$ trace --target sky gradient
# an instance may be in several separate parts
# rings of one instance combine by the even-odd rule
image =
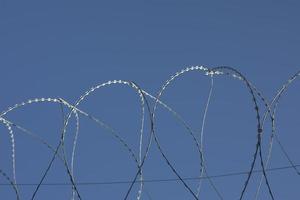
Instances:
[[[262,92],[266,99],[271,100],[281,86],[300,69],[300,50],[299,1],[293,1],[212,1],[180,0],[118,1],[13,1],[1,0],[0,5],[0,36],[1,102],[0,107],[2,111],[13,105],[35,98],[62,98],[72,104],[91,87],[115,79],[134,81],[139,87],[156,96],[160,88],[171,75],[189,66],[205,66],[211,68],[221,66],[231,66],[238,70]],[[242,82],[225,76],[216,76],[214,80],[214,85],[204,131],[204,144],[208,174],[213,175],[248,171],[255,151],[256,135],[256,118],[250,93]],[[103,182],[132,180],[136,171],[136,165],[124,148],[105,130],[87,118],[81,117],[74,176],[78,182]],[[134,152],[138,152],[138,135],[140,128],[140,114],[139,97],[131,88],[124,86],[111,86],[96,92],[78,107],[106,122],[117,131],[132,148]],[[156,116],[156,133],[165,153],[182,177],[199,177],[199,157],[193,141],[184,127],[168,112],[159,105]],[[188,72],[174,81],[161,97],[163,101],[179,113],[192,128],[199,140],[203,114],[210,86],[210,77],[197,72]],[[63,124],[62,111],[59,105],[43,103],[26,106],[9,113],[6,118],[44,138],[53,146],[57,145]],[[45,170],[53,153],[42,144],[14,129],[16,146],[16,169],[18,183],[37,183]],[[294,162],[299,165],[299,119],[297,114],[300,108],[299,81],[296,80],[282,98],[278,107],[276,126],[278,137]],[[294,199],[299,196],[300,177],[290,169],[268,172],[275,199]],[[142,199],[193,199],[181,182],[146,182]],[[128,184],[78,185],[82,199],[122,199],[128,188]],[[144,166],[144,176],[145,180],[176,178],[158,151],[153,142]],[[241,175],[214,179],[215,186],[225,199],[238,199],[247,176]],[[12,177],[10,140],[6,127],[2,126],[0,140],[0,168]],[[62,199],[71,198],[71,186],[42,186],[35,199]],[[44,183],[64,183],[69,181],[61,161],[57,158]],[[275,142],[270,167],[280,167],[290,165],[278,146]],[[204,180],[200,195],[204,199],[219,199],[208,180]],[[244,199],[253,199],[261,173],[253,175]],[[71,118],[66,144],[69,159],[75,127],[75,118]],[[263,141],[263,152],[266,157],[270,135],[271,125],[267,119]],[[12,188],[0,185],[0,199],[15,199]],[[30,199],[35,186],[20,187],[21,199]],[[264,183],[259,199],[271,199]],[[145,143],[149,136],[149,117],[145,119]],[[194,191],[197,187],[197,181],[187,181]],[[137,188],[136,184],[129,199],[135,199]],[[263,103],[259,100],[261,116],[265,109]],[[1,176],[0,183],[8,183]],[[149,99],[151,109],[155,102]],[[65,106],[63,111],[66,115],[69,111]],[[255,168],[260,169],[258,161]]]

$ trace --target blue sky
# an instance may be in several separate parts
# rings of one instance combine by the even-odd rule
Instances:
[[[286,80],[299,70],[300,31],[299,24],[299,1],[254,1],[250,2],[232,1],[161,0],[137,1],[13,1],[1,0],[0,5],[0,27],[1,110],[30,99],[43,97],[62,98],[73,104],[83,93],[91,87],[109,80],[132,80],[149,93],[156,95],[162,85],[171,75],[189,66],[203,65],[209,67],[230,66],[240,70],[270,101]],[[214,78],[214,86],[204,133],[204,140],[208,173],[215,175],[249,170],[255,148],[256,136],[256,125],[254,107],[248,89],[239,81],[222,76]],[[80,182],[131,181],[136,171],[136,166],[126,150],[105,130],[81,115],[77,153],[75,163],[75,178]],[[106,122],[118,132],[134,150],[138,153],[138,134],[140,126],[140,115],[139,98],[131,88],[122,86],[114,86],[98,90],[78,107]],[[156,132],[163,149],[182,177],[199,177],[199,161],[195,146],[187,131],[172,115],[158,106],[156,120]],[[162,96],[162,100],[177,111],[199,135],[205,105],[210,85],[210,78],[196,72],[190,72],[175,80]],[[57,145],[63,123],[61,109],[58,105],[45,103],[25,106],[8,114],[6,118],[44,138],[53,146]],[[51,150],[14,128],[16,145],[16,169],[18,183],[35,183],[39,181],[52,155]],[[297,92],[299,84],[296,80],[282,98],[278,108],[276,128],[280,140],[295,163],[299,163],[299,142],[297,110],[300,96]],[[275,199],[293,199],[299,195],[298,187],[300,179],[292,169],[268,172]],[[144,199],[192,199],[191,194],[178,182],[145,183]],[[128,184],[78,186],[83,199],[122,199],[128,188]],[[144,167],[144,179],[155,179],[176,178],[161,156],[153,142]],[[224,200],[238,198],[247,175],[213,179]],[[12,177],[10,140],[6,127],[1,126],[1,157],[0,168]],[[35,199],[62,199],[71,197],[70,186],[42,186]],[[60,183],[69,181],[61,162],[57,158],[44,183]],[[290,165],[275,142],[270,167],[279,167]],[[203,182],[200,198],[208,199],[219,199],[207,180]],[[261,175],[256,173],[250,183],[244,199],[252,199]],[[72,117],[66,140],[66,151],[70,153],[75,127]],[[13,189],[1,185],[0,198],[15,199]],[[30,186],[20,186],[21,199],[29,199],[35,188]],[[267,122],[264,133],[263,151],[266,156],[271,124]],[[149,118],[145,119],[145,143],[149,134]],[[260,199],[270,199],[263,183]],[[138,190],[136,185],[129,199],[134,199]],[[188,181],[194,191],[198,182]],[[263,104],[259,101],[262,114],[264,109]],[[8,183],[1,177],[1,183]],[[148,99],[152,107],[154,102]]]

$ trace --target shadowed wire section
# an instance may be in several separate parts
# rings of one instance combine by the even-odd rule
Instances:
[[[12,192],[17,200],[22,199],[26,194],[19,187],[32,186],[34,189],[30,195],[32,200],[37,199],[41,188],[49,186],[64,186],[69,187],[71,200],[80,199],[86,199],[79,189],[84,186],[99,185],[125,185],[125,192],[122,199],[152,199],[151,193],[147,188],[147,183],[172,182],[182,186],[191,199],[202,199],[202,194],[206,192],[203,188],[203,180],[207,180],[209,186],[215,194],[216,198],[221,200],[226,199],[222,192],[222,187],[215,182],[216,178],[236,176],[244,176],[244,184],[235,190],[240,191],[239,200],[244,199],[251,179],[258,179],[252,175],[259,172],[260,176],[254,196],[257,200],[265,183],[269,199],[276,199],[276,192],[272,188],[272,182],[269,177],[270,172],[282,170],[294,170],[300,176],[299,166],[291,157],[277,135],[275,130],[276,112],[281,98],[286,92],[288,88],[300,75],[300,71],[291,77],[278,91],[271,101],[267,100],[259,89],[240,72],[232,67],[224,66],[210,68],[202,66],[191,66],[174,73],[160,88],[156,95],[149,93],[133,81],[121,80],[114,80],[105,82],[92,87],[81,95],[74,103],[63,98],[36,98],[21,102],[9,107],[0,113],[0,121],[7,135],[10,155],[8,161],[1,158],[0,167],[0,175],[4,181],[0,186]],[[252,117],[256,122],[256,143],[253,150],[253,156],[248,158],[250,169],[215,175],[211,175],[206,161],[207,155],[205,148],[205,126],[214,90],[215,80],[222,76],[232,78],[245,86],[245,89],[249,94],[253,109]],[[83,117],[94,123],[101,129],[110,134],[122,148],[128,153],[130,162],[134,163],[136,170],[131,180],[102,181],[84,182],[76,179],[74,166],[76,162],[77,148],[78,143],[83,135],[79,137]],[[137,105],[140,111],[139,122],[140,126],[136,135],[138,143],[136,149],[125,138],[122,134],[102,119],[91,114],[81,108],[81,104],[91,98],[93,93],[100,93],[103,88],[111,88],[117,85],[129,88],[134,91],[137,101],[133,103]],[[209,83],[208,93],[204,94],[199,90],[195,90],[201,86],[194,85],[195,91],[207,97],[201,122],[201,132],[195,131],[179,113],[161,98],[171,85],[175,86],[178,78],[184,78],[187,73],[196,73],[200,74],[199,78],[207,79]],[[188,136],[193,144],[199,160],[195,165],[199,166],[198,176],[186,177],[183,172],[177,169],[177,165],[168,155],[168,150],[160,140],[161,134],[158,129],[159,114],[158,107],[162,107],[164,112],[169,112],[180,125],[185,129]],[[62,120],[62,125],[56,145],[52,145],[42,136],[11,120],[8,114],[20,110],[29,105],[38,105],[46,106],[50,104],[58,105],[61,111],[58,115]],[[16,133],[20,133],[45,146],[52,153],[47,165],[40,173],[39,181],[35,183],[17,181],[18,174],[22,174],[22,166],[18,166],[18,155]],[[144,179],[145,163],[150,162],[152,148],[156,149],[170,171],[176,177],[170,178]],[[45,182],[50,170],[55,170],[54,162],[57,160],[62,163],[66,174],[68,178],[68,182]],[[285,157],[289,165],[281,167],[269,167],[273,146],[277,144]],[[264,133],[267,119],[271,121],[271,135],[269,139],[269,146],[265,151],[262,147],[262,141],[267,140]],[[5,163],[11,167],[5,170],[1,164]],[[66,141],[66,136],[73,138],[71,143]],[[95,155],[90,155],[93,160],[100,159]],[[256,163],[259,163],[260,169],[255,169]],[[73,122],[74,132],[69,129]],[[0,191],[0,199],[6,199],[2,195]],[[103,195],[96,198],[108,198]],[[196,184],[191,185],[191,181],[196,181]],[[71,148],[66,145],[72,144]],[[133,117],[129,113],[128,117]],[[159,169],[160,165],[155,167]]]

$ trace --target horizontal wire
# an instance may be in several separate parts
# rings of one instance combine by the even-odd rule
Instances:
[[[207,176],[199,177],[186,177],[182,179],[185,180],[189,181],[202,179],[215,178],[229,177],[232,176],[245,175],[251,173],[248,171],[242,171],[238,172],[226,173],[223,174]],[[101,182],[79,182],[75,184],[78,185],[82,185],[86,186],[93,185],[103,185],[124,184],[130,184],[133,182],[131,181],[105,181]],[[144,184],[145,183],[169,182],[180,181],[180,179],[176,178],[168,178],[164,179],[153,179],[143,180]],[[265,171],[267,172],[283,170],[288,169],[292,169],[295,167],[300,167],[300,164],[292,166],[291,165],[266,169]],[[69,183],[44,183],[41,185],[46,186],[70,186],[73,184]],[[34,186],[39,185],[36,183],[18,183],[17,186]],[[263,172],[263,170],[253,170],[252,173],[258,173]],[[10,184],[4,183],[0,183],[0,186],[11,186]],[[138,183],[142,181],[138,180],[135,182]]]

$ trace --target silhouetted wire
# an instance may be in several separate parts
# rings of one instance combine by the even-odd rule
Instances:
[[[267,158],[266,165],[268,165],[269,159],[270,159],[273,141],[273,138],[275,138],[275,140],[279,145],[280,149],[283,153],[286,158],[291,165],[294,166],[294,164],[284,147],[278,138],[277,134],[275,134],[275,118],[277,107],[278,103],[279,105],[279,100],[282,95],[287,89],[290,84],[296,79],[299,77],[300,73],[300,71],[298,71],[298,72],[288,79],[286,83],[284,83],[282,87],[281,87],[273,98],[270,104],[265,99],[261,99],[265,102],[265,105],[267,109],[264,115],[263,122],[264,124],[265,119],[267,114],[269,114],[271,120],[272,132],[269,146],[269,150]],[[261,180],[260,182],[256,193],[255,200],[257,200],[261,185]],[[295,172],[299,175],[300,175],[300,174],[296,167],[294,167]],[[273,107],[273,111],[271,113],[271,106]]]
[[[136,163],[138,167],[139,165],[139,163],[138,159],[133,151],[129,145],[117,134],[115,130],[114,130],[102,121],[101,121],[97,118],[83,111],[76,108],[80,113],[87,117],[91,120],[95,122],[96,124],[101,126],[108,130],[113,136],[114,137],[127,149],[130,155]],[[140,175],[142,178],[142,173]]]
[[[81,102],[86,97],[91,93],[95,91],[95,90],[108,85],[113,84],[119,83],[124,84],[129,84],[129,82],[119,81],[113,80],[115,81],[109,81],[105,83],[98,85],[95,87],[93,87],[83,95],[75,102],[74,107],[72,107],[66,119],[63,129],[62,128],[61,138],[58,145],[48,166],[41,179],[40,183],[42,183],[50,169],[60,148],[63,147],[64,147],[64,142],[66,131],[66,129],[68,125],[69,120],[71,116],[71,115],[75,109]],[[72,183],[79,199],[81,199],[80,195],[78,191],[74,182],[73,177],[68,166],[68,165],[64,148],[62,148],[63,152],[64,164],[65,165],[69,176]],[[39,184],[33,194],[32,199],[33,200],[40,186],[40,184]],[[60,101],[62,101],[61,98]]]
[[[260,131],[261,133],[260,124],[260,119],[257,102],[253,91],[245,77],[240,73],[236,70],[230,67],[225,67],[221,66],[223,67],[216,67],[212,69],[213,71],[224,70],[224,69],[227,70],[234,72],[236,74],[238,74],[238,78],[239,77],[245,82],[247,87],[250,91],[255,107],[256,116],[257,120],[257,124],[258,129],[257,140],[255,151],[249,172],[243,188],[239,199],[241,200],[243,197],[247,187],[253,171],[254,169],[255,163],[257,158],[259,146],[260,144]],[[232,74],[228,72],[224,72],[225,74],[231,76]]]
[[[197,140],[195,134],[194,136],[194,132],[184,119],[175,111],[163,102],[158,99],[150,94],[143,90],[143,93],[148,96],[152,99],[156,101],[171,113],[172,113],[175,118],[182,124],[191,136],[193,138],[193,142],[194,141],[200,156],[200,162],[201,160],[200,166],[201,164],[201,170],[206,172],[205,173],[207,174],[207,170],[205,168],[204,161],[204,157],[202,157],[203,154],[200,146],[201,146]],[[220,194],[212,181],[208,178],[209,181],[211,186],[212,186],[215,191],[215,192]],[[187,69],[191,71],[199,69],[199,67],[191,67],[191,68],[184,69],[187,70]],[[205,114],[204,114],[202,123],[202,127],[203,127],[205,120]],[[206,104],[205,110],[207,110],[208,106],[208,104]],[[200,134],[200,140],[203,135],[204,134]],[[209,103],[210,99],[209,97],[207,103]],[[211,84],[210,90],[212,90],[212,86]],[[197,192],[197,197],[198,195],[198,190]],[[212,80],[212,77],[211,78]],[[201,175],[201,172],[200,173]]]
[[[76,111],[74,111],[74,113],[76,120],[76,129],[75,136],[73,144],[73,146],[71,158],[71,165],[70,174],[73,178],[74,181],[72,183],[72,198],[70,199],[74,200],[75,198],[75,194],[77,189],[76,188],[75,184],[75,180],[73,172],[73,163],[75,151],[76,146],[77,138],[79,131],[79,120],[78,115]],[[60,106],[61,111],[63,120],[62,121],[62,125],[63,127],[66,121],[66,118],[62,101],[60,101],[61,103],[59,104]],[[65,157],[63,157],[63,163],[67,163]],[[63,150],[65,151],[65,146],[63,146]]]
[[[129,81],[115,80],[113,81],[109,81],[105,83],[98,85],[95,87],[93,87],[89,90],[77,100],[72,109],[76,108],[81,102],[82,101],[93,92],[98,89],[105,86],[113,84],[121,84],[128,85],[137,91],[142,99],[142,105],[143,107],[144,100],[142,95],[143,95],[140,89],[133,83]],[[68,124],[68,121],[70,118],[72,111],[71,111],[67,118],[66,123],[63,130],[62,135],[62,146],[64,141],[64,136],[66,133],[66,128]],[[143,188],[140,188],[138,196],[138,199],[142,189]],[[141,175],[141,170],[139,170],[138,175]],[[141,187],[142,187],[142,183],[141,182]],[[142,138],[141,136],[140,139]],[[149,144],[150,146],[150,141]],[[72,178],[71,176],[70,178]],[[141,133],[142,135],[142,132]],[[146,157],[146,154],[145,155]]]
[[[215,175],[198,177],[183,177],[182,179],[189,181],[204,179],[204,180],[209,178],[213,179],[220,178],[230,177],[234,176],[247,175],[249,174],[249,171],[240,171],[238,172],[234,172]],[[85,182],[77,182],[76,185],[90,186],[95,185],[104,185],[125,184],[131,184],[132,182],[131,180],[123,181],[117,180],[119,181],[105,181]],[[150,183],[169,182],[180,181],[180,179],[178,178],[167,178],[161,179],[163,178],[159,179],[145,179],[142,181],[146,183]],[[289,165],[285,166],[279,167],[276,167],[265,169],[266,172],[272,172],[285,170],[289,169],[293,169],[294,166]],[[44,183],[41,185],[46,186],[68,186],[72,185],[71,183],[55,182],[51,183]],[[19,183],[16,185],[21,186],[35,186],[39,183]],[[258,170],[253,170],[252,174],[253,173],[261,173],[264,171],[260,169]],[[10,186],[10,184],[8,183],[0,183],[1,186]],[[294,167],[300,167],[300,164],[298,164]],[[135,183],[141,182],[138,180]]]
[[[67,120],[64,119],[66,118],[63,118],[64,124],[62,132],[61,137],[53,155],[44,173],[43,174],[41,179],[39,183],[33,193],[31,200],[35,200],[34,199],[40,187],[47,175],[58,153],[58,152],[63,145],[64,139],[64,132],[67,125],[67,121],[70,117],[72,113],[74,110],[72,109],[69,114]],[[76,191],[77,195],[78,198],[81,199],[81,197],[74,182],[73,177],[70,171],[63,151],[63,155],[62,155],[64,163],[65,166],[71,182],[75,191]],[[61,103],[62,103],[61,99],[60,102]]]
[[[138,92],[142,102],[142,124],[140,138],[140,151],[141,151],[142,141],[144,118],[144,98],[142,93],[140,89],[134,83],[129,81],[124,81],[120,80],[118,81],[114,81],[109,83],[108,85],[112,84],[112,83],[116,84],[116,83],[128,85],[133,88]],[[139,167],[139,162],[136,157],[134,153],[127,143],[119,136],[113,132],[113,135],[128,149],[134,159],[137,164],[138,169]],[[140,198],[142,191],[143,184],[142,181],[141,182],[141,183],[137,198],[137,199],[141,199]],[[96,88],[97,90],[96,86],[86,93],[86,97],[90,92],[93,92]],[[142,176],[142,172],[143,171],[139,170],[138,174],[141,178],[140,180],[142,180]],[[88,117],[91,117],[94,121],[95,119],[95,118],[91,116]],[[141,159],[141,157],[140,157],[140,161]],[[146,156],[147,152],[145,155]],[[141,156],[141,153],[140,154],[140,155]],[[97,121],[98,123],[98,120]],[[150,145],[150,142],[149,143]]]
[[[136,183],[140,183],[137,199],[141,198],[144,182],[180,181],[183,185],[195,199],[198,199],[201,186],[202,179],[207,179],[219,198],[224,199],[212,181],[213,178],[235,175],[248,174],[239,198],[242,200],[248,186],[251,177],[253,173],[262,172],[262,176],[255,195],[257,200],[263,178],[267,186],[270,197],[274,200],[274,196],[266,172],[291,168],[295,170],[298,175],[300,174],[297,168],[300,165],[295,165],[275,133],[275,116],[278,104],[282,95],[293,81],[300,76],[300,71],[290,78],[277,93],[270,103],[264,97],[260,91],[237,70],[231,67],[224,66],[216,67],[211,69],[201,66],[189,67],[178,72],[169,79],[163,84],[156,97],[153,96],[140,88],[137,84],[132,81],[125,81],[119,80],[109,81],[91,88],[87,91],[72,105],[62,99],[44,98],[29,100],[13,106],[4,111],[0,115],[0,120],[7,126],[11,139],[12,154],[13,180],[11,180],[7,174],[0,170],[0,174],[8,181],[8,184],[0,184],[1,185],[10,185],[14,190],[18,200],[20,197],[17,186],[23,185],[16,182],[14,133],[11,126],[15,127],[48,147],[53,153],[49,163],[42,176],[41,180],[36,184],[22,184],[36,186],[31,199],[34,199],[39,189],[43,185],[47,185],[44,180],[52,166],[53,163],[57,156],[63,163],[67,173],[70,179],[70,183],[57,183],[57,185],[72,185],[72,199],[74,200],[76,192],[78,198],[82,199],[77,189],[77,185],[112,184],[126,183],[130,185],[125,196],[124,200],[128,198],[133,187]],[[204,133],[203,135],[205,121],[213,85],[213,75],[226,75],[243,81],[248,89],[252,98],[257,121],[257,139],[256,146],[249,172],[239,172],[213,176],[209,176],[206,168],[204,156],[203,141]],[[95,182],[93,183],[75,183],[74,174],[74,165],[75,151],[79,129],[79,120],[78,113],[82,114],[108,130],[128,151],[131,156],[137,164],[137,172],[132,181]],[[139,150],[139,160],[135,155],[134,151],[130,147],[114,130],[100,120],[85,112],[78,109],[79,104],[89,95],[97,89],[112,84],[121,84],[128,85],[137,91],[141,99],[142,111]],[[186,72],[195,70],[200,71],[205,75],[211,75],[211,85],[206,105],[204,111],[200,136],[200,143],[195,136],[194,132],[181,116],[166,104],[159,100],[163,93],[173,80]],[[174,115],[183,125],[191,136],[199,153],[200,159],[200,177],[183,178],[171,163],[162,149],[163,148],[160,144],[155,129],[155,115],[158,104],[160,104]],[[63,117],[63,125],[59,142],[56,148],[48,144],[46,140],[18,125],[8,120],[3,118],[8,112],[35,102],[54,102],[60,104]],[[142,170],[144,163],[147,159],[149,150],[153,139],[161,155],[177,178],[173,179],[162,179],[144,180]],[[267,169],[271,155],[273,144],[273,137],[277,142],[281,150],[288,161],[291,165],[284,167]],[[67,160],[65,146],[65,137],[70,118],[74,112],[76,119],[76,131],[74,137],[70,168]],[[268,115],[271,121],[272,130],[266,162],[264,162],[262,154],[262,139],[265,120]],[[149,114],[150,125],[149,138],[144,155],[142,157],[144,117],[144,105],[145,103]],[[196,195],[186,182],[186,181],[199,179]],[[266,109],[262,118],[260,116],[257,98],[262,100]],[[259,155],[261,170],[254,170],[255,162]],[[154,100],[154,105],[152,111],[146,97],[147,96]],[[63,105],[65,105],[71,110],[65,119],[65,117]],[[147,192],[148,198],[152,199]],[[60,155],[59,150],[62,150]],[[207,175],[203,176],[204,172]]]
[[[15,104],[13,107],[9,107],[6,111],[2,112],[0,116],[2,120],[3,118],[4,120],[3,116],[15,109],[35,102],[37,103],[40,102],[48,102],[46,101],[51,102],[51,101],[55,102],[59,102],[58,100],[49,98],[45,99],[46,98],[37,99],[37,98],[33,100],[28,100],[27,102],[23,102],[19,104]],[[9,131],[12,131],[11,127],[10,129],[10,124],[12,124],[12,123],[6,120],[4,121],[8,126],[9,124]],[[13,148],[14,147],[14,143],[12,143]],[[13,159],[14,157],[14,150],[13,152]],[[17,126],[15,126],[21,129],[23,129]],[[46,144],[45,141],[44,144]],[[12,136],[13,138],[13,135]]]
[[[19,200],[20,200],[20,197],[19,192],[17,187],[18,185],[14,183],[11,179],[4,171],[0,169],[0,172],[1,176],[5,178],[8,183],[9,181],[9,184],[5,184],[6,185],[8,185],[12,187],[16,195],[16,199]],[[0,184],[0,185],[4,185],[4,184]]]
[[[286,92],[290,84],[292,84],[300,75],[300,71],[299,71],[293,75],[282,87],[278,92],[273,99],[272,103],[273,107],[273,116],[275,116],[277,109],[277,107],[280,101],[280,99],[282,96],[282,94]],[[277,136],[276,135],[275,139],[279,145],[282,151],[290,164],[293,166],[294,164],[284,147],[281,143]],[[299,176],[300,174],[300,172],[296,169],[298,168],[294,167],[295,171]]]
[[[261,144],[260,147],[260,156],[261,166],[263,166],[263,169],[267,168],[268,165],[270,160],[273,146],[273,140],[275,133],[275,125],[274,116],[272,115],[271,108],[270,104],[258,89],[249,81],[248,81],[251,86],[253,90],[262,101],[263,102],[266,109],[266,110],[264,113],[264,115],[261,120],[261,129],[264,130],[264,126],[267,116],[271,117],[270,118],[271,124],[271,135],[269,143],[269,147],[266,160],[266,164],[265,165],[262,161]],[[259,194],[263,179],[265,179],[267,185],[269,185],[268,180],[266,180],[266,175],[265,171],[263,171],[255,196],[255,200],[257,200]],[[270,194],[270,187],[268,187],[269,191]],[[261,137],[261,141],[262,143],[262,139]],[[272,193],[271,197],[273,195]]]
[[[173,80],[186,72],[192,71],[195,70],[208,71],[208,69],[201,66],[197,66],[195,67],[189,67],[178,72],[165,82],[165,83],[161,88],[157,95],[155,103],[153,107],[152,117],[154,122],[156,108],[157,108],[158,101],[166,88],[168,87]],[[161,146],[156,135],[155,130],[154,128],[153,131],[154,140],[162,156],[166,162],[169,167],[170,167],[172,171],[180,180],[184,186],[191,194],[195,199],[198,199],[198,197],[181,177],[169,160],[163,151]],[[194,141],[199,145],[197,140],[194,137]],[[220,199],[223,199],[221,198],[223,197],[219,196]],[[202,153],[200,150],[200,154]],[[202,158],[202,156],[199,157]]]
[[[17,104],[13,105],[15,106],[10,107],[6,110],[1,113],[0,118],[0,119],[4,119],[3,116],[4,116],[8,113],[16,109],[32,103],[52,102],[53,102],[62,104],[61,103],[59,99],[47,98],[39,98],[41,99],[36,98],[34,99],[29,99],[28,101]],[[34,138],[37,139],[44,144],[51,148],[51,146],[47,145],[47,142],[43,141],[44,140],[36,136],[35,137],[34,136],[34,134],[32,134],[25,129],[17,125],[16,126],[16,127],[34,137]],[[7,122],[10,124],[15,125],[7,120],[4,121]],[[11,129],[10,129],[11,131],[13,130]],[[73,185],[75,184],[73,183],[72,183]],[[62,159],[63,161],[63,158]]]
[[[174,115],[174,116],[179,122],[183,124],[183,125],[191,136],[193,140],[194,141],[200,156],[200,175],[204,173],[208,175],[204,162],[204,158],[203,156],[204,154],[202,146],[204,144],[200,144],[202,139],[203,138],[204,124],[205,126],[206,116],[207,112],[213,87],[213,78],[211,75],[210,87],[207,102],[205,107],[202,121],[202,125],[200,135],[200,143],[198,141],[195,136],[193,132],[194,132],[190,127],[184,120],[180,115],[167,105],[155,97],[148,93],[144,91],[145,94],[156,101]],[[188,71],[201,70],[205,69],[202,67],[191,67],[183,70],[178,74],[182,74]],[[221,199],[222,199],[220,192],[217,189],[213,182],[209,179],[210,184]],[[200,188],[201,186],[201,181],[203,180],[200,180],[199,185],[197,189],[197,198],[199,195]]]
[[[137,164],[138,162],[138,160],[133,151],[121,136],[119,136],[115,130],[111,127],[98,118],[97,118],[94,116],[81,110],[80,109],[75,107],[69,103],[67,104],[70,106],[75,108],[77,112],[83,115],[89,119],[94,122],[101,127],[105,128],[109,133],[113,135],[128,151],[130,155],[134,160]],[[65,100],[61,99],[62,100],[66,102]]]
[[[288,161],[291,165],[295,171],[296,173],[296,174],[300,175],[300,173],[297,168],[296,166],[290,157],[282,144],[278,138],[277,134],[276,136],[275,134],[275,139],[277,143],[278,143],[281,150],[284,154]]]
[[[1,117],[0,116],[0,121],[3,123],[7,130],[10,137],[11,147],[11,152],[12,172],[13,176],[12,179],[14,184],[16,184],[17,180],[16,182],[16,166],[15,145],[15,139],[13,130],[10,124],[5,120]]]
[[[105,128],[111,132],[128,150],[132,155],[135,159],[134,159],[137,163],[138,164],[137,158],[135,157],[133,152],[130,148],[114,131],[114,130],[104,123],[98,119],[85,112],[82,111],[77,108],[75,108],[75,116],[77,116],[77,111],[85,116],[89,118],[101,126]],[[17,105],[12,108],[9,108],[8,111],[3,112],[2,116],[3,115],[4,115],[16,108],[32,103],[42,102],[46,100],[48,102],[61,102],[65,105],[70,108],[72,108],[75,106],[72,106],[64,100],[60,98],[58,99],[45,98],[41,98],[41,99],[28,100],[28,103],[24,103],[16,104]],[[36,139],[40,142],[45,145],[51,150],[55,153],[55,149],[45,141],[45,140],[22,127],[2,118],[2,119],[6,121],[13,126],[14,126],[35,139]],[[60,158],[63,162],[63,158],[60,156],[62,155],[57,154]]]
[[[128,148],[129,152],[131,152],[137,164],[138,164],[137,158],[135,156],[133,152],[123,140],[115,133],[113,129],[112,129],[107,125],[105,124],[95,117],[89,114],[78,109],[77,108],[75,113],[77,113],[77,111],[95,122],[101,126],[104,127],[113,133],[113,134],[124,146]],[[21,126],[11,122],[3,118],[2,119],[6,121],[11,125],[19,129],[23,132],[27,134],[35,139],[45,145],[51,150],[55,153],[55,149],[43,139],[39,136],[35,134]],[[64,100],[63,101],[65,105],[66,103],[68,107],[72,106]],[[63,161],[63,159],[60,154],[57,154],[59,158]]]
[[[68,122],[72,113],[75,109],[80,103],[86,97],[95,90],[108,85],[112,84],[116,84],[116,83],[128,85],[137,90],[141,97],[143,95],[140,88],[139,90],[138,88],[134,83],[126,81],[118,80],[120,81],[115,80],[113,81],[109,81],[105,83],[98,85],[97,86],[92,88],[79,98],[71,109],[71,110],[68,116],[67,117],[64,127],[62,131],[60,143],[58,145],[52,159],[49,164],[40,183],[43,181],[51,166],[55,158],[59,148],[64,146],[64,140],[66,132],[66,128],[68,124]],[[74,182],[73,177],[69,169],[65,156],[64,149],[63,150],[63,154],[66,168],[72,183],[74,183],[74,187],[77,193],[77,195],[80,199],[81,198],[78,191],[77,190]],[[148,152],[149,147],[148,145],[145,155],[146,156]],[[138,174],[142,173],[141,172],[141,168],[139,168],[139,170]],[[40,185],[39,184],[34,194],[35,195],[37,190]],[[151,137],[149,140],[149,146],[151,143]],[[143,161],[145,159],[144,157]]]
[[[259,135],[260,139],[259,151],[260,163],[261,166],[263,170],[262,177],[261,179],[255,195],[255,199],[259,198],[258,197],[258,195],[262,182],[262,178],[264,178],[268,189],[269,194],[273,200],[274,198],[274,196],[268,179],[266,173],[265,169],[269,162],[272,150],[273,144],[273,138],[275,134],[275,117],[271,112],[271,107],[267,100],[266,99],[256,87],[249,81],[248,82],[249,84],[255,93],[262,101],[263,102],[266,109],[266,110],[262,119],[261,120],[261,128],[262,134]],[[261,142],[262,144],[262,138],[264,127],[265,122],[267,114],[269,114],[271,123],[271,136],[269,144],[269,148],[266,161],[266,164],[264,164],[262,153],[262,147]]]
[[[200,177],[203,176],[204,172],[207,176],[209,176],[205,165],[204,150],[203,146],[204,136],[204,130],[206,121],[206,117],[207,115],[210,102],[214,86],[213,74],[212,76],[211,74],[210,81],[210,86],[206,102],[203,115],[201,127],[200,136],[200,140],[201,156],[202,157],[201,160],[203,162],[201,166],[204,166],[202,167],[201,168]],[[211,180],[212,179],[208,179],[216,193],[218,193],[218,196],[222,198],[222,196],[217,189]],[[201,180],[200,178],[199,183],[197,190],[197,197],[199,198],[200,191],[202,184],[202,178]]]
[[[252,100],[254,104],[254,108],[256,113],[257,123],[257,140],[256,149],[254,155],[253,162],[252,160],[250,171],[248,176],[245,182],[244,187],[242,191],[240,196],[240,200],[243,198],[245,192],[252,174],[257,156],[258,155],[260,156],[261,162],[260,162],[262,169],[264,172],[263,174],[265,178],[269,193],[272,199],[274,199],[270,185],[267,179],[268,179],[264,170],[263,159],[261,156],[262,155],[257,153],[260,151],[261,141],[261,136],[263,132],[261,124],[261,120],[259,112],[259,108],[256,97],[255,98],[255,93],[252,87],[251,86],[250,82],[246,79],[244,75],[243,75],[237,70],[231,67],[225,66],[219,66],[221,67],[216,67],[212,69],[212,71],[225,70],[223,69],[231,71],[238,75],[245,83],[252,97]],[[230,75],[232,74],[228,73],[225,72],[226,75]]]
[[[151,115],[151,111],[150,106],[147,99],[144,94],[142,89],[134,82],[131,81],[130,83],[135,87],[137,88],[146,105],[147,110],[149,115],[150,125],[150,129],[149,134],[150,134],[147,146],[146,147],[145,154],[142,159],[140,165],[138,166],[138,170],[133,180],[130,185],[129,189],[128,189],[124,198],[124,200],[126,200],[128,197],[132,189],[134,184],[137,180],[138,175],[140,174],[143,166],[148,155],[152,141],[153,135],[153,131],[154,127],[153,120]]]

